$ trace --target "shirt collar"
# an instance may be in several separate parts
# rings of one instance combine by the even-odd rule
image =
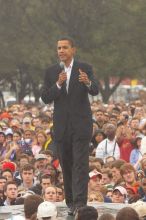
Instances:
[[[67,68],[65,65],[65,69],[72,69],[73,63],[74,63],[74,59],[72,59],[70,64]]]

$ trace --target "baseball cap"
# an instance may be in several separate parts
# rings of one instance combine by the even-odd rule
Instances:
[[[47,159],[47,156],[44,154],[38,154],[35,156],[35,160],[38,160]]]
[[[5,134],[6,136],[10,134],[13,135],[13,132],[11,128],[7,128],[5,132]]]
[[[140,218],[142,218],[146,216],[146,203],[142,201],[140,201],[140,200],[136,202],[131,204],[131,207],[136,210],[136,211],[138,214]]]
[[[102,178],[102,174],[96,170],[92,170],[94,171],[89,172],[89,178],[91,179],[95,177],[99,176],[100,180]]]
[[[48,217],[50,217],[51,220],[55,220],[57,217],[57,209],[55,205],[55,204],[52,203],[47,201],[42,202],[38,207],[37,214],[37,219],[40,220],[43,218]]]
[[[13,162],[7,161],[9,162],[4,162],[2,165],[2,171],[6,170],[10,170],[11,172],[15,172],[16,168],[16,164]]]
[[[23,119],[23,123],[31,123],[31,118],[27,117],[24,117]]]
[[[125,188],[121,186],[118,186],[114,188],[113,192],[117,190],[123,195],[127,195],[128,194],[126,189]]]

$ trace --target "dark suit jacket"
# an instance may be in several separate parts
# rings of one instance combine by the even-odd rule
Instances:
[[[76,133],[77,137],[82,138],[91,138],[92,130],[92,117],[90,105],[88,95],[88,93],[92,95],[98,95],[98,87],[96,82],[94,78],[91,66],[85,63],[74,61],[70,78],[69,85],[68,94],[66,91],[65,83],[63,84],[61,89],[58,89],[56,83],[58,79],[58,76],[61,71],[59,64],[54,65],[49,68],[46,72],[43,89],[42,94],[42,99],[44,103],[48,104],[54,101],[54,112],[53,119],[54,131],[55,139],[58,141],[62,139],[68,120],[72,125],[73,129]],[[89,88],[83,83],[79,83],[79,67],[83,71],[87,73],[89,78],[91,81],[91,87]]]

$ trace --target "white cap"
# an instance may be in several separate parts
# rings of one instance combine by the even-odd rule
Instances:
[[[136,210],[136,211],[139,215],[140,219],[141,218],[146,216],[146,203],[142,201],[138,200],[140,201],[135,202],[137,203],[132,203],[131,206],[132,208]]]
[[[47,159],[47,155],[43,154],[38,154],[35,156],[35,160],[38,160]]]
[[[57,216],[57,209],[55,205],[56,204],[50,203],[52,202],[44,201],[46,202],[42,202],[38,207],[37,214],[37,219],[40,220],[43,218],[48,217],[52,218],[50,219],[52,220],[56,220]]]
[[[128,194],[126,189],[125,188],[121,186],[118,186],[114,188],[113,191],[113,193],[116,189],[117,190],[123,195],[127,195]]]
[[[91,170],[93,171],[89,172],[89,177],[91,180],[94,176],[95,177],[99,176],[100,180],[102,177],[102,173],[101,173],[96,170]]]

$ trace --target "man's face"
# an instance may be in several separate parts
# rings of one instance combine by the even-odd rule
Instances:
[[[115,167],[113,167],[111,171],[112,173],[114,183],[115,183],[122,178],[120,172],[120,170]]]
[[[139,120],[137,119],[135,119],[131,121],[131,128],[136,129],[138,129],[139,124]]]
[[[99,176],[94,176],[96,177],[90,178],[88,186],[89,187],[89,191],[100,191],[101,187],[101,178],[100,180]]]
[[[71,43],[67,40],[60,40],[59,42],[58,40],[57,49],[58,56],[60,60],[61,61],[62,61],[67,65],[69,65],[75,53],[75,48],[71,46]]]
[[[5,193],[5,195],[8,199],[12,200],[17,198],[18,190],[15,184],[9,184],[7,187],[7,189]]]
[[[42,190],[46,189],[48,186],[51,186],[51,180],[48,178],[44,178],[43,180],[42,178],[41,187],[42,185]]]
[[[3,190],[3,188],[6,182],[6,179],[0,179],[0,190]]]
[[[96,114],[96,121],[103,121],[104,117],[104,116],[103,112],[98,111]]]
[[[111,182],[110,178],[109,178],[107,173],[103,173],[102,176],[101,182],[103,184],[101,185],[110,184]]]
[[[32,183],[33,181],[34,175],[33,170],[23,170],[22,175],[23,183]]]

